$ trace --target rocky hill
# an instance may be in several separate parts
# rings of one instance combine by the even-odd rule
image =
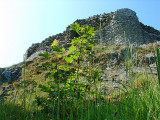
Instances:
[[[138,17],[137,17],[135,12],[129,9],[125,8],[124,9],[120,9],[114,12],[112,12],[108,14],[97,15],[84,19],[76,20],[74,23],[76,22],[82,26],[84,25],[88,25],[92,27],[96,30],[95,40],[100,41],[100,31],[101,29],[101,36],[102,42],[106,45],[119,45],[124,44],[125,40],[124,33],[125,31],[126,39],[131,41],[130,42],[138,45],[142,44],[146,44],[154,42],[158,40],[159,42],[160,38],[160,32],[149,26],[142,24],[144,23],[139,22]],[[70,30],[70,26],[68,26],[64,32],[56,35],[51,36],[47,38],[40,43],[32,44],[32,46],[28,48],[25,55],[27,60],[31,60],[36,57],[38,53],[46,51],[50,52],[50,46],[54,39],[61,41],[61,46],[66,47],[68,47],[68,43],[72,40],[71,39],[78,36],[74,31]],[[100,29],[100,24],[101,24],[101,28]]]
[[[81,26],[86,25],[88,25],[92,27],[96,30],[96,33],[94,39],[98,41],[99,43],[101,39],[103,43],[103,45],[121,45],[125,44],[125,38],[137,46],[144,45],[158,41],[160,41],[160,32],[152,27],[143,24],[143,23],[139,22],[138,17],[137,17],[135,12],[129,9],[125,8],[124,9],[120,9],[114,12],[109,13],[107,14],[105,13],[101,15],[97,15],[84,19],[77,20],[73,23],[78,22]],[[40,43],[36,43],[29,47],[25,54],[25,57],[28,63],[33,60],[37,57],[39,53],[42,53],[46,51],[49,52],[51,51],[50,46],[54,39],[56,39],[60,41],[60,45],[66,48],[70,45],[66,44],[70,42],[72,38],[77,37],[78,37],[78,34],[71,30],[69,25],[64,32],[56,35],[51,36],[47,38]],[[0,85],[4,82],[8,82],[18,80],[21,75],[22,63],[18,64],[8,68],[0,68]],[[119,56],[123,56],[125,48],[119,51],[121,52],[119,53],[115,53],[117,52],[111,50],[112,54],[112,56],[116,55],[117,56],[112,59],[123,59],[123,58]],[[151,57],[153,57],[153,55],[149,55],[147,59]],[[124,37],[124,33],[125,31],[125,35]],[[144,56],[145,57],[141,59],[143,59],[146,57]]]

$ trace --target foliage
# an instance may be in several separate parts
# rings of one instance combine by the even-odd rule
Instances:
[[[100,76],[103,72],[104,71],[99,71],[98,69],[93,66],[93,62],[94,56],[93,52],[94,46],[98,43],[91,38],[96,34],[93,28],[86,25],[82,26],[81,28],[79,24],[76,23],[71,25],[72,30],[78,33],[80,37],[78,38],[74,37],[72,40],[71,45],[68,51],[67,51],[62,47],[58,46],[59,41],[55,40],[51,46],[51,47],[53,51],[52,55],[54,55],[55,62],[51,64],[45,63],[43,65],[48,67],[50,71],[50,72],[49,78],[53,79],[49,83],[48,81],[48,86],[43,85],[39,85],[39,88],[44,92],[48,93],[48,98],[44,98],[36,97],[36,98],[38,105],[42,106],[44,111],[50,112],[54,110],[55,111],[60,110],[63,105],[63,101],[68,102],[74,99],[75,100],[84,100],[85,98],[85,94],[95,95],[98,93],[94,90],[89,89],[94,85],[96,85],[96,82],[102,80]],[[40,56],[47,57],[50,55],[47,52],[43,54],[40,54]],[[87,62],[87,65],[82,64]],[[69,64],[70,66],[67,65]]]

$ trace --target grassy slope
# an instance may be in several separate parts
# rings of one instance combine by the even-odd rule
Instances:
[[[90,104],[88,111],[84,109],[82,113],[78,118],[84,119],[91,119],[89,120],[98,119],[114,119],[121,120],[119,119],[128,120],[128,119],[132,120],[139,119],[137,120],[146,119],[159,119],[160,115],[159,114],[160,101],[159,103],[160,96],[159,92],[160,88],[157,84],[157,79],[155,76],[149,75],[149,77],[147,73],[143,73],[141,74],[137,74],[130,78],[131,84],[126,90],[124,87],[120,88],[118,92],[111,92],[111,94],[105,97],[103,101],[105,105],[99,107],[95,107],[94,104]],[[42,108],[39,108],[34,101],[36,96],[46,97],[48,95],[40,91],[38,87],[39,84],[43,84],[47,85],[47,82],[51,80],[49,78],[45,78],[45,74],[49,71],[41,65],[47,61],[51,63],[55,61],[50,57],[49,59],[45,59],[41,57],[39,57],[29,64],[27,66],[25,70],[25,75],[23,70],[21,78],[19,81],[12,83],[15,89],[14,91],[10,91],[11,95],[7,99],[5,102],[1,102],[0,107],[0,118],[3,118],[4,120],[25,119],[23,118],[30,119],[49,119],[48,115],[38,111]],[[107,56],[112,49],[115,51],[119,52],[123,48],[114,46],[106,47],[103,50],[101,54],[99,54],[99,48],[97,45],[96,49],[96,53],[97,59],[101,56]],[[140,48],[134,53],[144,54],[149,53],[153,50],[151,49]],[[105,64],[106,60],[105,62],[102,58],[101,66]],[[26,79],[25,83],[25,89],[24,87],[24,74]],[[76,119],[71,116],[67,116],[71,119]],[[24,103],[24,97],[27,102]],[[97,65],[101,65],[98,62],[97,61]],[[24,89],[26,90],[24,94]],[[24,106],[26,109],[24,110]]]

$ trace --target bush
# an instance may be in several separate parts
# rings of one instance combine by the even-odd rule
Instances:
[[[44,63],[43,65],[49,68],[50,72],[49,76],[52,80],[48,82],[48,86],[43,85],[39,85],[39,88],[44,92],[48,93],[48,98],[36,97],[36,103],[43,108],[42,110],[48,113],[53,112],[58,115],[62,114],[63,108],[66,107],[65,110],[69,110],[70,112],[69,108],[73,108],[74,106],[73,101],[77,101],[77,103],[81,102],[86,100],[86,96],[89,95],[93,95],[95,98],[97,95],[97,89],[96,85],[97,81],[101,81],[102,80],[100,76],[103,72],[104,71],[100,71],[93,65],[94,61],[94,56],[93,52],[94,46],[98,43],[92,39],[95,34],[95,32],[93,28],[86,25],[82,26],[81,28],[79,24],[76,23],[71,25],[72,30],[76,32],[81,37],[75,37],[72,39],[71,46],[70,46],[68,51],[67,51],[62,47],[58,46],[59,41],[55,39],[51,46],[53,52],[50,54],[46,52],[47,53],[40,54],[40,56],[47,57],[53,55],[54,63]],[[94,89],[91,89],[92,86],[94,86]],[[65,106],[67,104],[71,104],[69,106],[67,106],[69,105]],[[77,105],[76,108],[78,108]]]

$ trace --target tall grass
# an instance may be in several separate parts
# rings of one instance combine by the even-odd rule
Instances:
[[[158,42],[156,45],[156,49],[155,47],[156,51],[155,49],[156,53],[156,60],[157,70],[159,83],[160,86],[160,54],[158,46]]]
[[[25,73],[26,65],[26,59],[24,55],[24,83],[23,88],[24,92],[23,90],[23,97],[24,95],[23,99],[23,103],[24,115],[24,120],[27,118],[25,116],[26,112],[26,94],[25,96],[26,91],[25,80],[26,82],[25,77],[25,75],[26,71]]]

